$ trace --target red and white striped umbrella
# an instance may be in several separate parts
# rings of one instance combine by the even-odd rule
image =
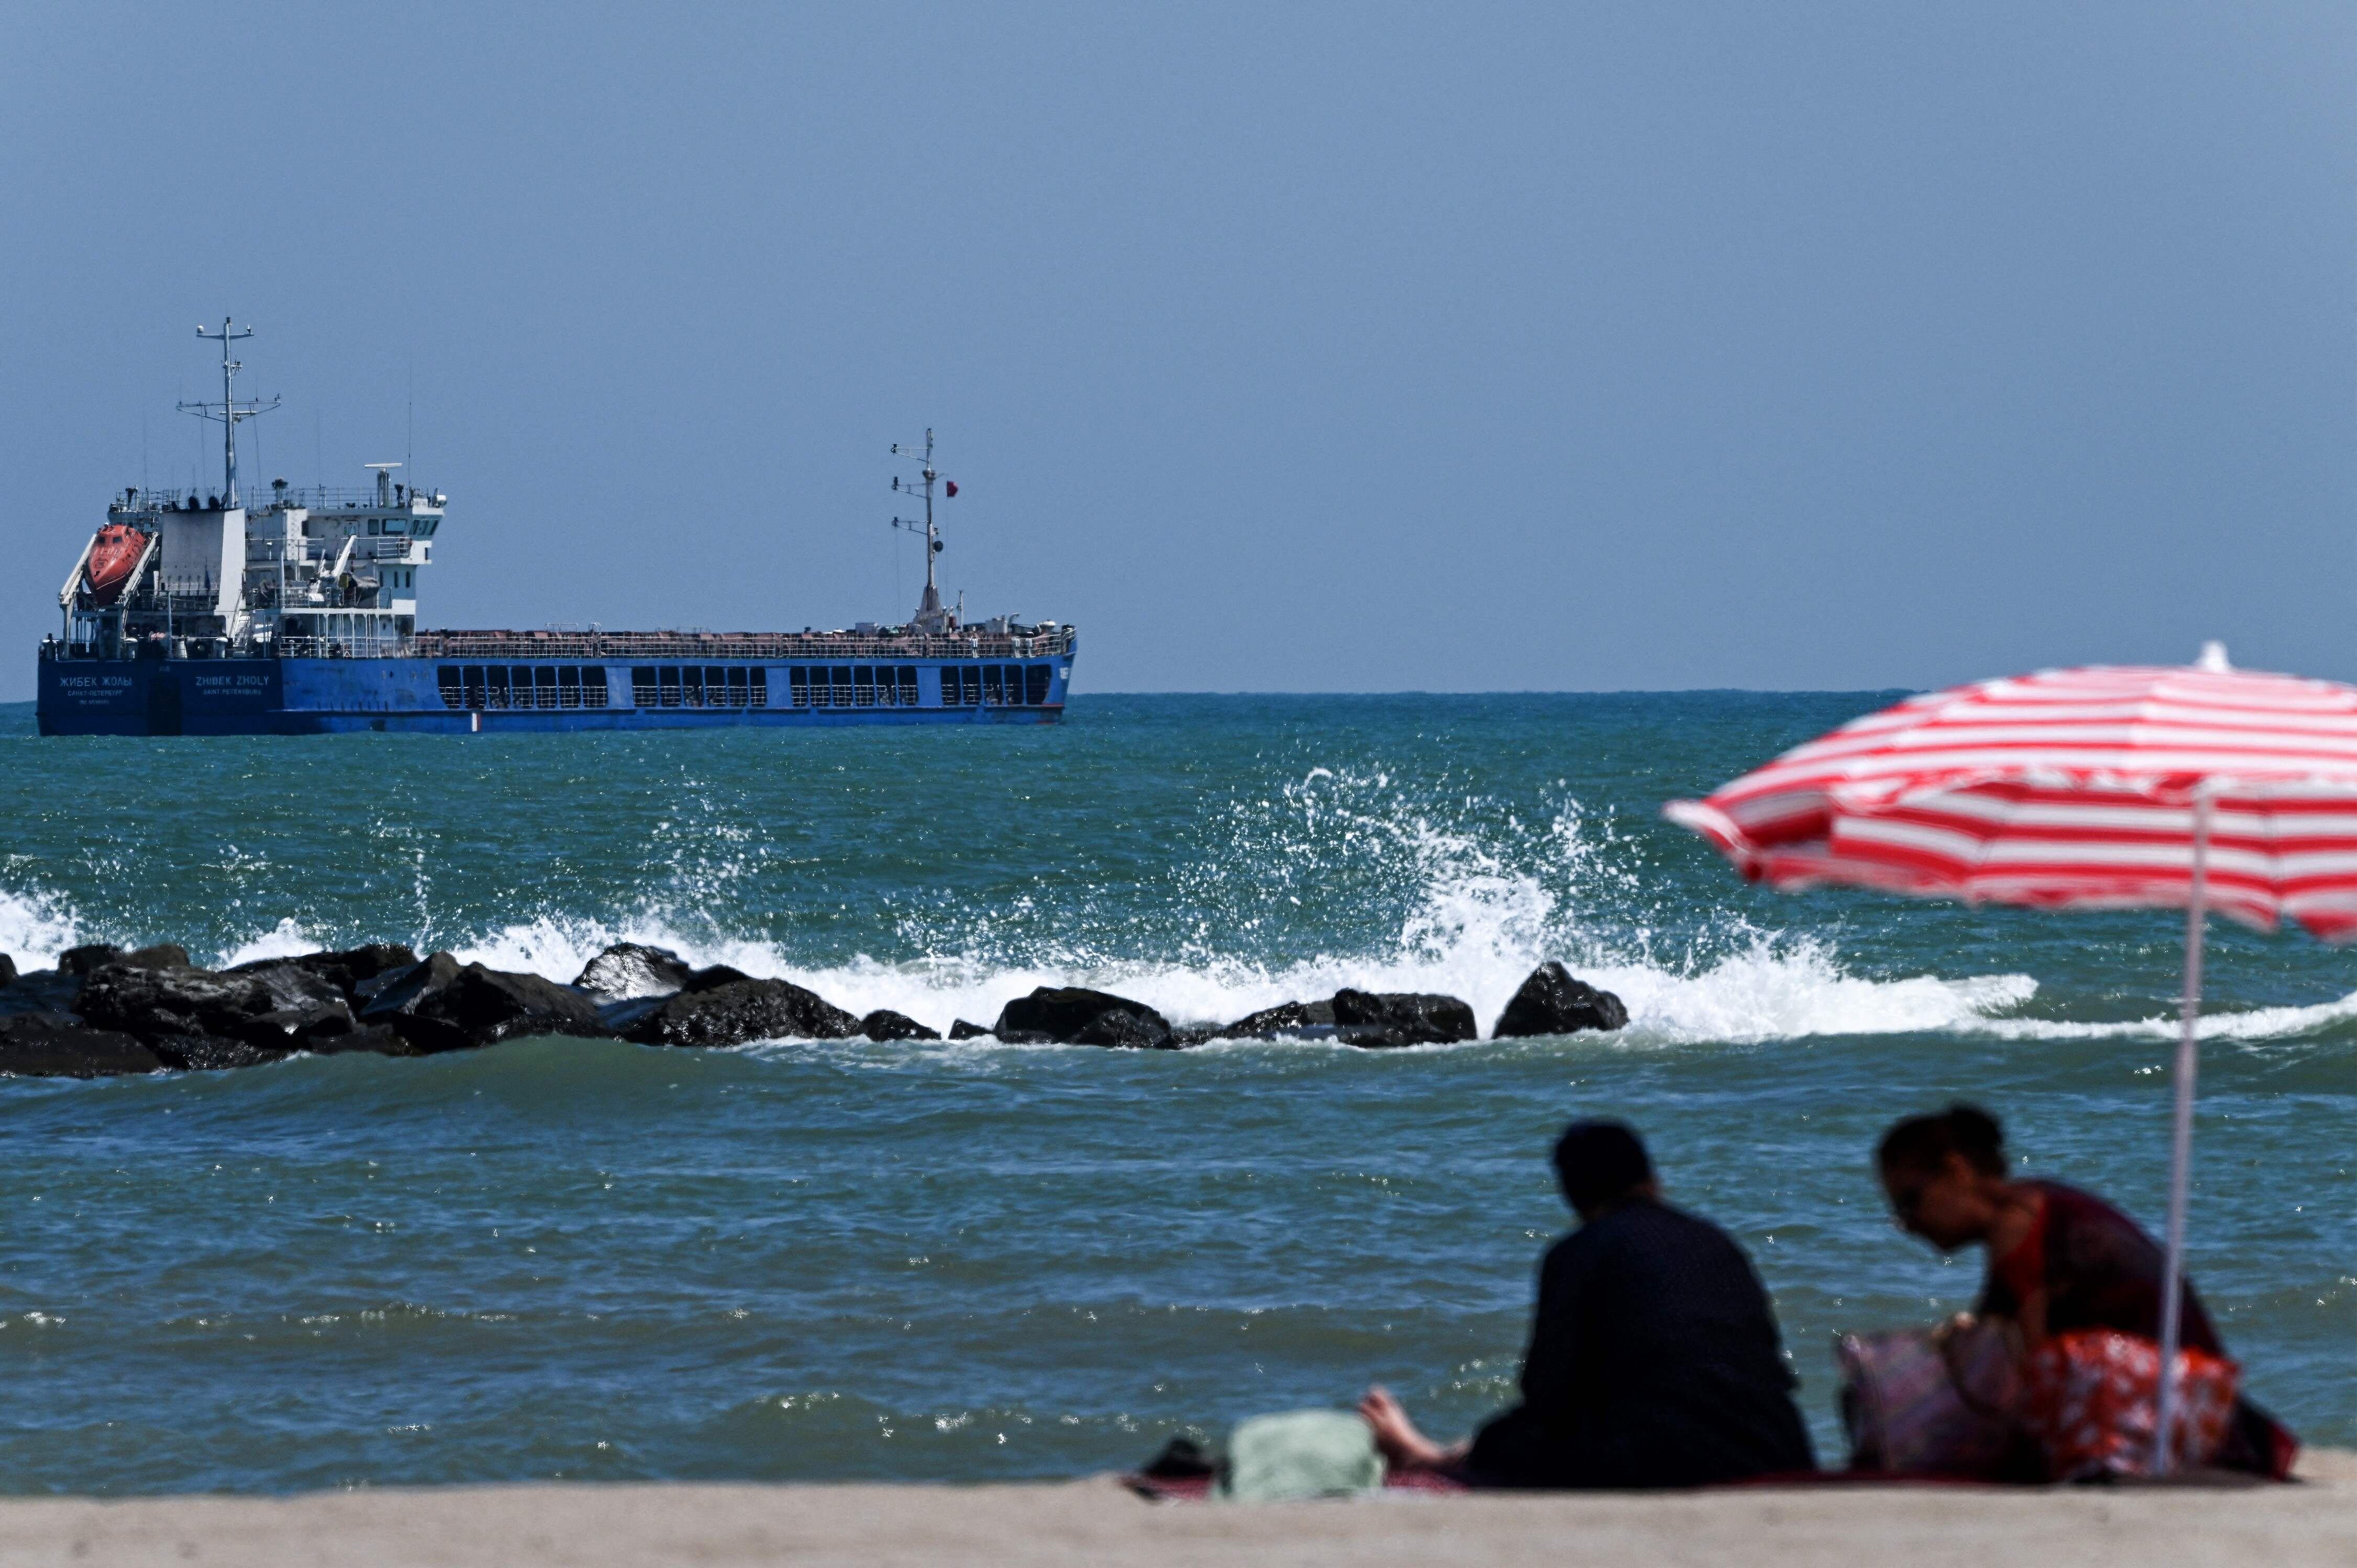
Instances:
[[[1664,813],[1709,838],[1749,876],[1787,890],[1834,882],[1961,899],[2047,907],[2183,907],[2191,893],[2198,799],[2211,801],[2206,903],[2263,929],[2287,916],[2327,941],[2357,940],[2357,687],[2224,669],[2222,657],[2212,668],[2097,667],[2040,672],[1923,695],[1845,725],[1694,801],[1671,802]]]
[[[1796,748],[1695,801],[1671,801],[1664,814],[1706,836],[1749,877],[1788,890],[1831,884],[2042,908],[2184,907],[2188,926],[2180,1036],[2177,1055],[2160,1364],[2175,1365],[2189,1176],[2203,918],[2208,907],[2267,930],[2287,917],[2327,941],[2357,940],[2357,687],[2231,669],[2214,643],[2196,667],[2083,667],[1980,683],[1914,698]],[[2163,1378],[2156,1468],[2167,1468],[2174,1387]]]

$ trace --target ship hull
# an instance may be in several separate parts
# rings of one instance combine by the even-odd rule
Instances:
[[[464,734],[899,725],[1040,725],[1060,720],[1074,656],[1070,650],[1054,658],[1014,660],[896,660],[882,663],[563,660],[529,665],[421,658],[43,659],[38,666],[37,716],[43,736],[225,736],[360,733]]]

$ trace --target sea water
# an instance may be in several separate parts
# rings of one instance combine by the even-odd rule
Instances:
[[[1839,1459],[1832,1335],[1932,1320],[1971,1303],[1978,1258],[1943,1258],[1892,1229],[1867,1160],[1889,1120],[1968,1096],[2002,1115],[2025,1168],[2087,1186],[2158,1226],[2181,918],[1978,910],[1836,891],[1792,898],[1751,886],[1658,812],[1893,694],[1716,695],[1081,698],[1061,727],[501,737],[38,741],[27,709],[0,710],[0,945],[29,968],[77,940],[177,941],[220,963],[385,938],[565,980],[609,940],[643,940],[947,1028],[1043,983],[1104,986],[1195,1023],[1351,986],[1455,993],[1489,1025],[1532,966],[1556,958],[1629,1004],[1620,1033],[1372,1053],[1318,1043],[1229,1043],[1178,1054],[970,1044],[774,1043],[713,1052],[548,1039],[428,1059],[302,1058],[242,1071],[81,1082],[0,1079],[0,1490],[124,1493],[572,1478],[993,1478],[1067,1475],[1141,1462],[1168,1435],[1391,1386],[1431,1432],[1453,1436],[1512,1398],[1539,1252],[1567,1223],[1545,1165],[1550,1137],[1570,1116],[1625,1116],[1649,1138],[1669,1193],[1737,1235],[1771,1290],[1821,1454]],[[2192,1269],[2253,1392],[2314,1443],[2356,1443],[2357,956],[2222,928],[2212,949],[2191,1235]]]

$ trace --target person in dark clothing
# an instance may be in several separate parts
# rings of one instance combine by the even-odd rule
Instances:
[[[1554,1151],[1562,1190],[1582,1224],[1550,1248],[1541,1265],[1535,1316],[1521,1379],[1523,1401],[1484,1424],[1468,1443],[1443,1447],[1419,1433],[1395,1398],[1375,1387],[1359,1405],[1393,1467],[1445,1469],[1475,1487],[1635,1489],[1695,1486],[1815,1468],[1808,1434],[1791,1396],[1796,1380],[1782,1359],[1779,1332],[1765,1292],[1741,1249],[1715,1225],[1663,1203],[1649,1157],[1634,1132],[1616,1122],[1578,1122],[1567,1128]]]
[[[1892,1126],[1877,1148],[1878,1171],[1900,1226],[1949,1253],[1976,1242],[1988,1250],[1987,1273],[1975,1315],[2008,1319],[2019,1328],[2025,1350],[2035,1352],[2055,1336],[2083,1329],[2105,1329],[2158,1342],[2165,1260],[2161,1247],[2128,1217],[2097,1197],[2056,1181],[2010,1178],[1999,1122],[1980,1108],[1959,1103],[1941,1113],[1910,1118]],[[2298,1444],[2290,1434],[2249,1401],[2238,1401],[2218,1466],[2281,1478],[2288,1473]],[[2223,1344],[2190,1281],[2183,1281],[2179,1300],[2181,1345],[2224,1359]]]

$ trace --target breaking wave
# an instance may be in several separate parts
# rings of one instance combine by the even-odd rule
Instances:
[[[1197,854],[1178,855],[1156,887],[1074,890],[1058,900],[883,900],[886,955],[815,960],[790,938],[727,930],[729,900],[712,894],[752,879],[748,865],[697,857],[633,911],[601,915],[547,912],[501,923],[439,906],[428,861],[419,855],[407,929],[317,929],[292,916],[219,942],[210,961],[227,965],[382,938],[565,983],[608,944],[630,940],[671,948],[698,965],[719,963],[804,985],[856,1014],[889,1007],[942,1031],[961,1018],[987,1027],[1006,1001],[1037,986],[1085,985],[1138,998],[1180,1025],[1219,1025],[1287,1001],[1321,998],[1340,989],[1448,993],[1470,1003],[1485,1032],[1532,968],[1553,958],[1625,1001],[1631,1020],[1615,1042],[1632,1047],[1761,1042],[1848,1036],[1943,1034],[2008,1040],[2167,1039],[2178,1029],[2173,1014],[2093,1022],[2038,1017],[2028,1010],[2041,989],[2031,974],[1863,974],[1826,935],[1765,929],[1725,913],[1682,911],[1637,839],[1566,797],[1528,820],[1470,793],[1446,803],[1405,798],[1388,775],[1313,768],[1288,785],[1221,807]],[[158,932],[95,930],[58,894],[0,889],[0,949],[38,966],[81,940],[156,940]],[[2204,1037],[2252,1041],[2302,1037],[2357,1021],[2357,993],[2328,1003],[2211,1014],[2201,1021]],[[1369,943],[1361,935],[1372,919],[1390,934]]]

